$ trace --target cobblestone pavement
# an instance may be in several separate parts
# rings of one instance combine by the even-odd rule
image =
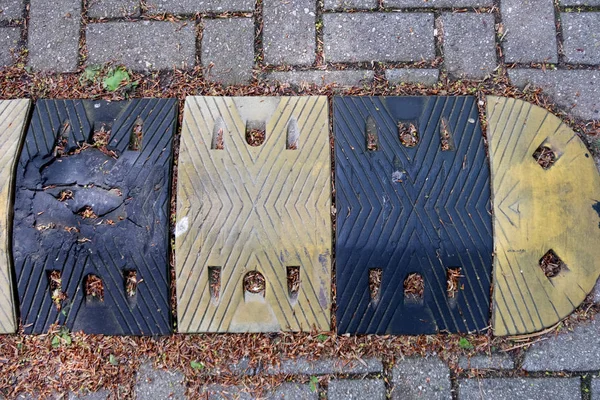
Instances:
[[[433,85],[443,78],[477,80],[484,79],[501,67],[507,67],[510,80],[518,87],[541,86],[559,106],[581,120],[600,120],[600,0],[261,0],[143,0],[0,0],[0,65],[9,66],[26,49],[27,66],[38,72],[75,72],[88,65],[116,62],[135,70],[164,70],[204,66],[204,78],[228,85],[267,80],[299,84],[303,82],[319,84],[360,85],[378,79],[393,85],[404,82]],[[345,366],[338,360],[284,361],[279,368],[255,369],[239,368],[241,374],[287,374],[291,381],[269,393],[270,398],[309,399],[325,398],[336,399],[463,399],[600,398],[600,322],[594,321],[537,343],[524,353],[483,355],[460,359],[458,374],[435,355],[417,359],[404,359],[391,366],[376,357]],[[149,363],[138,370],[136,389],[138,399],[185,398],[183,376],[177,371],[154,370]],[[203,389],[207,398],[250,398],[242,387],[207,386]],[[107,393],[99,392],[78,398],[106,399]]]

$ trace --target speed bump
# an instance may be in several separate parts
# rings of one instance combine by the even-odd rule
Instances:
[[[592,289],[600,272],[600,179],[593,158],[577,135],[558,118],[542,108],[520,100],[489,96],[487,102],[488,136],[494,198],[495,255],[492,328],[497,336],[531,333],[553,325],[571,313],[585,298]]]
[[[168,225],[171,172],[172,142],[177,120],[177,104],[175,100],[153,99],[137,99],[120,102],[77,100],[41,100],[36,103],[20,157],[16,177],[15,202],[13,230],[13,252],[22,322],[26,333],[45,333],[52,323],[57,323],[71,330],[89,333],[144,335],[168,334],[171,330],[169,299]]]
[[[12,212],[11,201],[13,194],[12,185],[18,150],[21,142],[30,105],[30,100],[21,99],[17,100],[0,100],[0,209],[2,216],[0,223],[0,333],[10,333],[15,332],[17,326],[16,321],[14,299],[12,284],[12,273],[9,243],[9,228],[12,223]]]
[[[337,314],[339,333],[416,334],[440,332],[470,332],[482,330],[489,325],[490,286],[492,259],[492,238],[489,171],[475,97],[334,97],[334,115],[337,231],[336,250]]]
[[[180,332],[247,332],[328,330],[330,326],[331,258],[331,217],[330,154],[327,97],[187,97],[185,104],[178,169],[176,238],[175,243],[178,328]]]

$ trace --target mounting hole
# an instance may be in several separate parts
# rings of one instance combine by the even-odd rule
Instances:
[[[442,117],[440,121],[440,137],[441,151],[449,151],[453,150],[452,133],[450,129],[450,124],[446,117]]]
[[[220,295],[221,277],[221,267],[217,266],[209,266],[208,271],[209,289],[211,297],[214,301],[218,301]]]
[[[404,281],[404,297],[406,302],[417,303],[423,303],[424,290],[425,286],[423,276],[418,273],[410,273]]]
[[[549,147],[545,145],[540,145],[533,154],[532,156],[541,167],[545,169],[548,169],[553,166],[557,159],[555,152]]]
[[[398,131],[399,139],[401,143],[404,147],[411,148],[416,146],[419,142],[419,137],[418,126],[416,122],[402,122],[402,121],[398,123]]]
[[[560,258],[551,248],[539,261],[539,265],[547,278],[552,278],[558,275],[566,266],[564,262]]]
[[[142,282],[142,279],[138,279],[136,270],[125,270],[123,274],[124,276],[124,280],[125,290],[128,297],[134,297],[137,293],[137,288],[138,284]]]
[[[66,294],[62,291],[62,282],[61,271],[57,270],[52,270],[50,271],[46,271],[50,290],[50,292],[53,303],[58,311],[62,310],[62,305],[63,301],[67,298]]]
[[[87,301],[91,300],[104,301],[104,287],[102,279],[96,275],[90,274],[86,276],[84,283],[84,288]]]
[[[244,290],[250,293],[258,294],[262,294],[264,297],[266,284],[264,276],[260,272],[256,271],[249,271],[244,277],[243,282]]]
[[[375,302],[379,300],[380,291],[381,287],[382,273],[382,268],[370,268],[369,271],[369,289],[371,300]]]
[[[289,297],[293,300],[297,300],[300,284],[300,266],[288,266],[287,269],[287,277],[288,293]]]
[[[249,145],[254,147],[261,146],[265,142],[266,138],[266,124],[262,121],[248,121],[246,125],[246,141]]]
[[[455,268],[447,268],[447,294],[448,298],[453,299],[455,298],[459,290],[464,290],[464,285],[460,283],[460,279],[463,277],[462,272],[460,266]]]

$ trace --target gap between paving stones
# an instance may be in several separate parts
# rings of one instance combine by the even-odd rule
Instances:
[[[49,334],[37,336],[12,335],[0,337],[0,361],[7,360],[0,375],[0,387],[10,387],[15,392],[33,392],[48,393],[55,389],[60,392],[85,388],[97,391],[102,377],[108,390],[125,395],[132,390],[133,374],[143,357],[150,357],[156,365],[180,370],[185,374],[189,390],[194,390],[209,382],[240,384],[239,376],[231,375],[209,375],[191,367],[191,361],[201,361],[206,372],[249,355],[249,365],[267,365],[280,358],[281,353],[293,358],[305,356],[312,359],[328,357],[347,358],[378,356],[384,355],[385,372],[396,357],[429,353],[436,350],[444,359],[451,361],[465,352],[458,343],[459,335],[436,335],[412,337],[388,337],[384,336],[340,337],[335,335],[299,334],[177,335],[159,338],[106,337],[71,333],[72,345],[62,343],[56,350],[50,343],[57,332],[56,328]],[[133,79],[139,81],[139,85],[130,93],[106,93],[99,83],[80,84],[78,75],[53,75],[25,74],[17,69],[0,72],[5,97],[86,98],[122,99],[127,95],[135,97],[176,97],[180,99],[189,94],[212,95],[255,95],[330,94],[396,95],[427,94],[432,95],[477,94],[480,99],[484,93],[514,96],[525,99],[557,113],[580,133],[594,128],[568,117],[538,91],[522,92],[508,85],[505,78],[497,76],[482,83],[446,82],[427,89],[413,85],[389,87],[381,79],[360,89],[336,89],[332,86],[319,88],[299,89],[285,85],[263,84],[225,88],[205,82],[198,71],[178,71],[171,73],[133,74]],[[466,335],[475,352],[486,352],[492,348],[509,349],[518,357],[527,342],[515,342],[486,335]],[[246,376],[240,380],[255,386],[260,382],[274,385],[286,378],[275,374],[266,380],[262,375],[256,378]],[[588,320],[597,310],[592,306],[587,313],[581,307],[576,315]],[[44,377],[58,375],[59,381],[49,385]],[[24,373],[26,377],[15,386],[12,380]],[[117,361],[117,366],[109,363],[111,353]],[[565,324],[573,324],[578,319],[571,316]],[[516,372],[501,372],[506,376]],[[73,368],[83,368],[75,373]]]

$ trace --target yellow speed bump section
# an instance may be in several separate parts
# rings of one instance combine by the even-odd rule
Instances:
[[[573,311],[593,288],[600,270],[600,178],[592,157],[578,136],[558,118],[541,108],[520,100],[498,97],[487,97],[488,136],[491,166],[494,210],[494,231],[495,251],[492,326],[496,336],[531,333],[553,325]]]
[[[30,104],[30,100],[21,99],[17,100],[0,100],[0,107],[0,333],[14,333],[17,327],[16,322],[14,298],[12,286],[12,273],[9,240],[9,227],[12,220],[12,209],[11,205],[14,171],[20,144],[21,143]]]
[[[330,326],[331,244],[330,153],[327,97],[188,97],[185,103],[178,170],[177,195],[177,217],[175,245],[178,328],[180,332],[252,332],[328,330]]]

